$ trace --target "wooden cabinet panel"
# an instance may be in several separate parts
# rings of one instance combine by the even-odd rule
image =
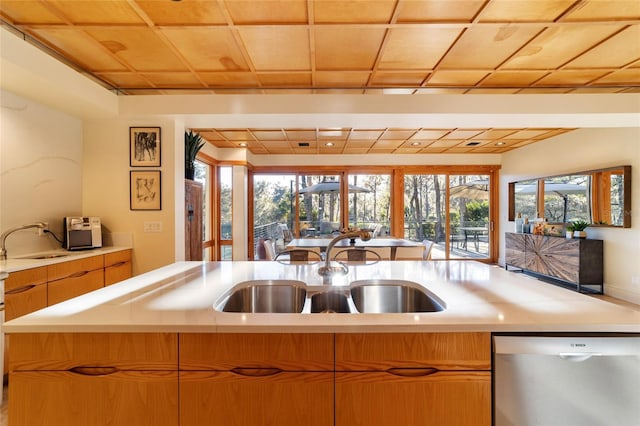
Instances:
[[[541,235],[505,233],[505,265],[514,267],[570,284],[575,285],[578,291],[585,290],[594,293],[602,293],[603,279],[603,241],[592,239],[570,239]]]
[[[48,305],[52,305],[69,299],[98,289],[104,287],[104,269],[89,271],[82,271],[74,273],[70,277],[49,282],[47,286],[47,293]]]
[[[143,426],[178,426],[178,371],[119,371],[112,374],[93,376],[61,371],[39,371],[37,372],[12,372],[10,376],[9,397],[10,403],[8,421],[9,426],[37,425],[56,426],[82,425]]]
[[[117,251],[119,252],[109,253],[104,255],[104,270],[105,274],[104,281],[105,286],[113,284],[131,277],[132,275],[132,250]]]
[[[202,183],[187,179],[185,179],[185,260],[202,260],[203,222],[203,187]]]
[[[442,370],[491,370],[491,344],[490,333],[478,332],[474,333],[394,333],[336,334],[336,370],[340,371],[359,370],[371,370],[384,371],[390,368],[430,367]]]
[[[336,426],[387,426],[391,425],[414,426],[491,426],[491,372],[459,372],[442,372],[431,375],[416,377],[404,377],[384,372],[336,372]]]
[[[290,371],[311,370],[325,370],[332,371],[334,366],[333,334],[265,334],[261,333],[251,334],[221,334],[188,333],[180,335],[180,370],[230,370],[237,367],[258,367],[277,368]]]
[[[21,287],[14,288],[5,292],[5,320],[7,321],[43,308],[47,307],[47,286],[45,282],[38,284],[27,284]]]
[[[46,283],[47,279],[47,267],[38,267],[15,272],[11,272],[5,280],[5,293],[17,289],[32,285]]]
[[[12,342],[10,367],[12,371],[21,370],[67,370],[78,366],[99,367],[115,367],[121,370],[177,370],[178,362],[178,339],[176,333],[57,333],[53,334],[39,333],[19,333],[11,335]]]
[[[104,257],[100,255],[71,261],[54,264],[47,267],[47,276],[49,282],[71,277],[83,272],[87,272],[102,269],[104,269]]]
[[[526,241],[525,236],[527,234],[507,233],[505,235],[505,263],[518,268],[525,268],[526,263],[525,258],[526,249],[525,248]]]
[[[255,377],[239,375],[232,372],[196,372],[190,371],[180,373],[180,426],[218,425],[222,426],[283,425],[332,426],[334,421],[333,411],[334,397],[334,372],[283,372],[263,377]]]

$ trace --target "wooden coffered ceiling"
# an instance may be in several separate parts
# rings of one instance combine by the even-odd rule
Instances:
[[[640,92],[640,0],[157,0],[1,0],[0,13],[3,25],[120,95],[155,94],[401,94],[414,95],[438,93],[467,94],[522,94],[625,93]],[[342,152],[346,153],[393,152],[502,152],[561,133],[568,129],[396,129],[384,127],[373,129],[201,129],[204,137],[219,147],[235,146],[244,141],[253,153]]]
[[[399,129],[390,128],[370,129],[343,128],[345,129],[194,129],[210,142],[221,148],[232,148],[245,147],[255,154],[391,154],[480,153],[501,153],[549,138],[570,131],[571,129],[412,129],[405,128]]]

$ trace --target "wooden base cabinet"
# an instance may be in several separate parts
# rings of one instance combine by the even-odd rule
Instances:
[[[359,333],[347,334],[313,333],[245,333],[40,333],[12,335],[9,396],[9,426],[35,425],[204,426],[284,426],[295,425],[318,426],[491,426],[491,333],[473,333]]]
[[[329,426],[334,425],[333,404],[334,372],[291,372],[264,370],[244,373],[230,371],[188,372],[180,372],[180,426],[195,426],[208,425],[213,426],[282,425]]]
[[[489,333],[425,333],[375,334],[336,334],[336,426],[381,426],[392,425],[415,426],[491,426],[491,347]]]
[[[71,425],[158,426],[178,426],[178,386],[177,334],[164,333],[34,333],[34,334],[12,334],[9,384],[9,426],[67,426]]]
[[[334,384],[334,367],[333,335],[329,334],[180,334],[180,426],[219,425],[223,426],[266,425],[296,425],[333,426]]]
[[[104,255],[104,285],[107,286],[132,277],[132,250],[130,249],[119,251],[118,252],[108,253]]]
[[[578,292],[603,293],[603,241],[594,239],[568,239],[559,237],[529,234],[505,233],[505,263],[506,269],[510,266],[552,279],[556,282],[565,284],[575,288]]]
[[[52,305],[100,288],[104,287],[104,261],[103,256],[94,256],[87,258],[55,264],[48,266],[48,305]]]
[[[119,371],[104,375],[93,375],[79,374],[69,371],[32,371],[12,373],[10,377],[9,398],[12,403],[9,413],[9,426],[29,425],[34,426],[103,425],[124,426],[178,426],[178,371]]]
[[[405,369],[400,376],[394,372],[336,372],[336,426],[388,426],[392,425],[413,426],[478,426],[491,424],[491,372],[440,372],[428,375],[418,370]]]

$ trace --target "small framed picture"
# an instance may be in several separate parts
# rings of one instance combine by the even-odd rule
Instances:
[[[130,210],[161,210],[161,171],[132,171],[130,173]]]
[[[130,127],[130,166],[135,167],[161,167],[161,131],[160,127]]]

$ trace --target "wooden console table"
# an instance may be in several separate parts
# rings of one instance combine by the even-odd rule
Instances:
[[[548,278],[563,284],[568,284],[575,287],[578,292],[603,294],[603,241],[592,239],[569,239],[565,238],[530,234],[505,233],[505,268],[514,267],[533,274]]]

